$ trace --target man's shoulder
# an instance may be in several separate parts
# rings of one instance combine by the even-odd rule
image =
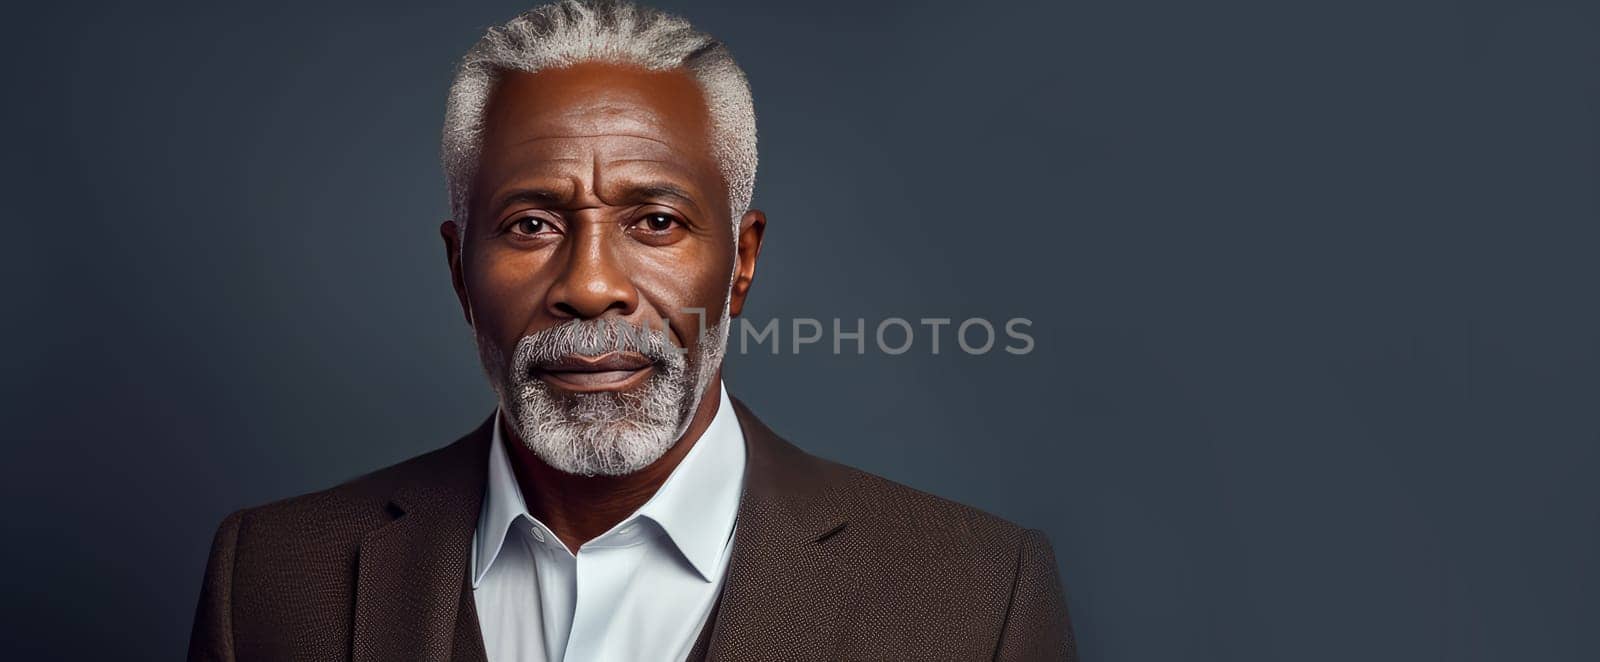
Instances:
[[[1001,631],[1019,585],[1041,580],[1048,573],[1048,583],[1054,586],[1054,559],[1044,534],[980,509],[857,468],[818,458],[816,477],[830,486],[827,490],[845,523],[825,537],[822,545],[832,559],[852,570],[862,618],[881,618],[903,623],[937,623],[974,641],[989,641]],[[914,649],[918,641],[896,639],[894,645]]]
[[[951,554],[998,547],[1014,547],[1026,531],[1025,527],[979,508],[928,492],[862,469],[827,459],[817,458],[826,467],[834,486],[832,491],[849,516],[852,524],[859,522],[880,537],[892,537],[909,543],[935,545]]]
[[[238,510],[224,518],[214,537],[202,604],[213,601],[228,637],[242,647],[271,651],[302,650],[301,658],[328,658],[328,650],[307,653],[300,646],[346,648],[352,601],[362,547],[387,530],[404,515],[407,504],[429,509],[440,503],[456,510],[465,510],[463,494],[471,493],[472,471],[482,471],[480,429],[454,443],[368,473],[329,488]],[[318,633],[314,638],[300,637],[305,633]]]
[[[769,489],[832,512],[829,520],[843,523],[827,546],[863,564],[926,558],[926,568],[959,568],[975,574],[1008,573],[1015,566],[1019,550],[1030,536],[1037,538],[1042,535],[985,510],[919,489],[875,473],[813,454],[790,442],[761,421],[743,403],[735,400],[747,437],[761,451],[754,460],[764,465],[755,473],[778,484]]]

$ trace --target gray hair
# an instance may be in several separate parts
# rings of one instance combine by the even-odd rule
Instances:
[[[484,130],[484,115],[491,93],[503,71],[537,72],[592,61],[637,65],[652,70],[687,69],[702,88],[711,116],[715,157],[726,185],[735,236],[741,216],[749,209],[754,189],[757,154],[754,108],[746,76],[723,43],[696,29],[684,19],[655,9],[609,0],[564,0],[528,10],[502,25],[490,28],[462,59],[449,92],[442,141],[442,159],[455,223],[464,228],[468,218],[471,182],[476,174]]]

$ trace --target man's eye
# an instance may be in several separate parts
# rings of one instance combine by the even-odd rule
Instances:
[[[636,224],[647,231],[661,233],[670,231],[677,220],[671,215],[659,213],[652,213],[644,216]]]
[[[512,229],[519,234],[530,235],[534,235],[552,230],[551,224],[544,219],[530,216],[526,216],[519,219],[513,224]]]

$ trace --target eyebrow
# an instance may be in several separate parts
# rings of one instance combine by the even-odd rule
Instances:
[[[651,199],[670,198],[681,201],[699,211],[701,207],[686,189],[676,184],[665,181],[649,181],[622,185],[621,202],[637,202]],[[534,187],[530,188],[520,188],[506,193],[495,202],[495,209],[503,209],[514,204],[525,203],[548,205],[558,205],[567,202],[570,196],[566,192],[549,188]]]
[[[691,195],[684,189],[675,184],[668,182],[655,181],[628,185],[624,189],[624,197],[636,199],[661,198],[675,198],[698,209],[698,205]]]
[[[525,188],[510,191],[497,200],[495,204],[495,209],[503,209],[513,204],[520,203],[555,204],[561,202],[567,197],[562,193],[552,189],[542,188]]]

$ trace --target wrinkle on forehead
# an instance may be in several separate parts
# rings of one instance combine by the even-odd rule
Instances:
[[[642,99],[630,98],[636,94],[631,90],[608,90],[603,93],[613,98],[587,99],[563,106],[554,112],[546,113],[526,128],[541,135],[567,135],[571,137],[629,135],[659,140],[656,136],[666,137],[675,141],[691,141],[695,131],[701,128],[701,122],[670,121],[662,115],[662,110],[651,106]]]
[[[654,189],[658,192],[650,197],[660,200],[676,199],[681,211],[702,218],[723,202],[719,197],[721,180],[707,180],[670,151],[654,141],[619,140],[594,140],[585,138],[569,142],[562,140],[535,140],[530,148],[514,151],[493,170],[501,175],[484,178],[487,211],[503,211],[507,202],[537,190],[548,203],[572,210],[620,204],[632,195],[629,191]],[[680,191],[677,195],[659,194],[662,189]]]
[[[633,138],[653,142],[667,150],[667,154],[678,154],[671,143],[657,138],[631,133],[598,133],[596,134],[574,134],[574,136],[535,136],[513,144],[509,144],[505,147],[533,147],[540,142],[553,141],[572,141],[576,144],[588,144],[594,146],[592,139]],[[565,160],[572,157],[553,157],[546,160]],[[589,150],[591,155],[598,151],[598,145]]]
[[[696,164],[662,142],[636,136],[574,137],[539,137],[510,149],[501,150],[495,154],[486,154],[483,184],[489,187],[485,192],[493,191],[508,182],[540,177],[570,177],[583,181],[601,181],[612,178],[637,179],[672,179],[687,185],[695,183],[712,185],[716,182],[699,182]]]
[[[551,140],[618,137],[635,138],[651,141],[671,149],[672,145],[657,138],[646,135],[623,133],[603,133],[599,134],[550,135],[534,136],[512,146],[526,145],[540,141]]]

